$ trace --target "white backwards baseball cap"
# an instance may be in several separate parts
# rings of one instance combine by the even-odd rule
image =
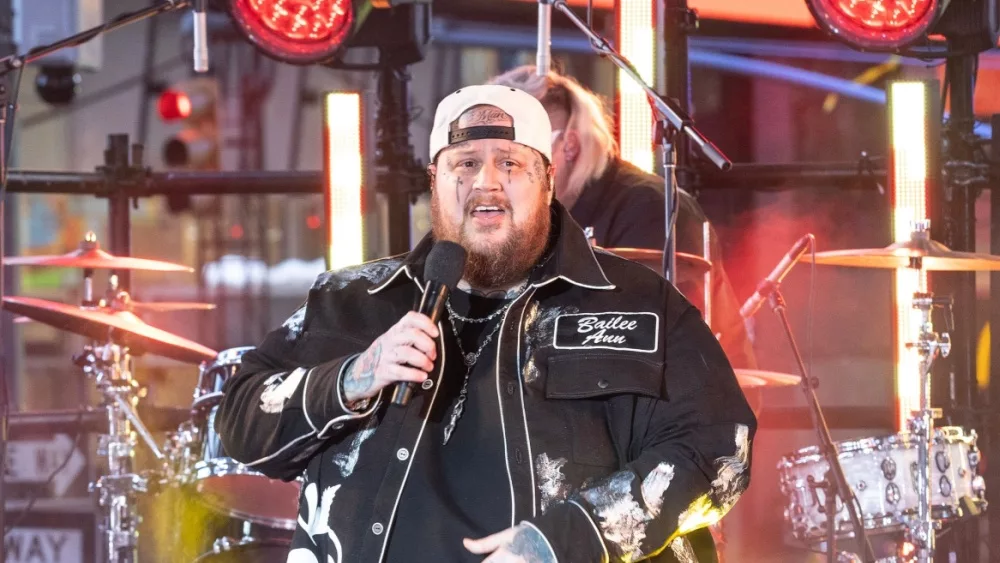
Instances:
[[[551,162],[552,144],[551,124],[545,108],[535,97],[519,89],[498,85],[477,85],[462,88],[445,97],[438,105],[431,134],[429,151],[431,162],[443,148],[468,140],[485,139],[507,139],[534,149],[543,155]],[[513,126],[495,125],[458,128],[457,123],[460,116],[470,108],[479,105],[489,105],[499,108],[512,117]]]

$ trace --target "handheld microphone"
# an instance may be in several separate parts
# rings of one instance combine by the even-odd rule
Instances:
[[[536,60],[536,74],[539,76],[546,76],[550,70],[551,66],[551,19],[552,9],[551,0],[539,0],[538,11],[537,53]]]
[[[791,270],[802,255],[807,249],[811,241],[815,238],[813,234],[807,234],[798,240],[786,254],[774,269],[757,287],[754,293],[744,304],[740,309],[740,313],[743,318],[750,318],[761,306],[775,288]]]
[[[207,28],[207,15],[206,13],[208,0],[193,0],[192,8],[193,26],[193,67],[195,72],[204,73],[209,70],[208,35]]]
[[[462,278],[467,257],[466,250],[458,244],[450,241],[439,241],[432,247],[425,262],[423,278],[426,284],[420,303],[416,311],[429,317],[432,322],[437,325],[450,293]],[[398,406],[406,406],[411,398],[416,386],[413,382],[396,382],[391,403]]]

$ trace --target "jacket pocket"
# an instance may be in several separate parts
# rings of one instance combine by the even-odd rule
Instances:
[[[586,354],[575,354],[571,356],[553,356],[548,359],[545,387],[545,400],[555,402],[565,418],[572,450],[573,461],[577,464],[617,468],[621,465],[616,454],[615,439],[609,419],[608,399],[614,395],[629,394],[658,398],[663,396],[663,363],[624,355]],[[617,440],[626,441],[627,436],[619,436]]]
[[[656,398],[665,397],[663,378],[663,362],[651,360],[630,355],[575,354],[563,356],[553,356],[549,358],[545,393],[546,399],[575,399],[596,398],[620,394],[636,394]]]

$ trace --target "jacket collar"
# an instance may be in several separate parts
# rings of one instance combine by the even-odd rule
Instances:
[[[554,240],[547,259],[544,264],[532,277],[532,286],[537,287],[547,285],[557,280],[561,280],[580,287],[595,290],[608,290],[616,288],[607,278],[596,258],[593,249],[579,225],[574,221],[567,210],[558,201],[553,200],[552,207]],[[368,290],[369,294],[374,294],[403,280],[405,276],[422,287],[421,283],[425,260],[434,242],[432,234],[428,233],[419,242],[403,259],[401,265],[384,281]]]

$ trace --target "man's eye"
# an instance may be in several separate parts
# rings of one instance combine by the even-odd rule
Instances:
[[[460,162],[458,166],[461,168],[470,168],[476,166],[476,162],[471,160],[468,160]]]
[[[514,168],[518,166],[518,164],[516,161],[508,160],[502,162],[502,166],[506,168]]]

